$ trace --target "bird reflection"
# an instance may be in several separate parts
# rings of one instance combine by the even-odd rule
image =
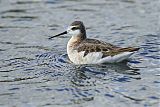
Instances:
[[[127,61],[124,61],[124,62],[113,64],[108,64],[92,65],[79,65],[75,66],[75,68],[73,72],[74,74],[71,80],[72,83],[79,86],[94,85],[96,85],[96,81],[102,80],[102,81],[106,79],[107,77],[107,80],[112,80],[113,76],[115,78],[117,78],[117,80],[124,79],[122,78],[119,79],[118,75],[123,75],[125,76],[124,81],[126,78],[131,79],[137,79],[137,80],[141,79],[140,76],[139,69],[135,68],[133,68],[130,66],[129,66]]]

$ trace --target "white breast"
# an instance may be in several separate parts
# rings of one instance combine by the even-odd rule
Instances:
[[[77,64],[95,64],[99,63],[99,61],[102,57],[102,53],[100,52],[96,52],[88,53],[84,58],[84,54],[85,52],[84,51],[80,52],[77,52],[77,50],[69,50],[67,51],[69,59],[74,63]]]

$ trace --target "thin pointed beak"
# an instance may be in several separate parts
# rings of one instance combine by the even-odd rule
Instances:
[[[65,31],[61,33],[54,36],[47,38],[49,39],[53,39],[51,38],[57,37],[61,35],[67,34],[67,31]]]

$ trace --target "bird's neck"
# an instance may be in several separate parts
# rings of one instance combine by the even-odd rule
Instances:
[[[81,35],[83,34],[79,35],[70,37],[72,38],[68,41],[67,48],[72,47],[73,48],[77,46],[79,44],[85,39],[86,39],[86,35]]]

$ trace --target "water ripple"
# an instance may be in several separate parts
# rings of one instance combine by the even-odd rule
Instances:
[[[35,107],[44,106],[81,106],[106,107],[119,106],[126,107],[127,105],[138,106],[158,106],[159,102],[159,71],[159,38],[157,22],[157,17],[159,13],[157,10],[158,4],[158,0],[149,1],[131,0],[107,0],[101,1],[95,0],[93,1],[81,0],[15,0],[0,0],[0,47],[0,106],[31,106]],[[55,32],[52,31],[58,32],[74,20],[81,20],[85,23],[87,31],[92,35],[96,35],[95,37],[99,39],[103,39],[108,42],[122,46],[137,46],[142,48],[137,52],[127,61],[116,64],[83,65],[74,65],[68,58],[65,45],[70,37],[61,37],[50,42],[45,38]]]

